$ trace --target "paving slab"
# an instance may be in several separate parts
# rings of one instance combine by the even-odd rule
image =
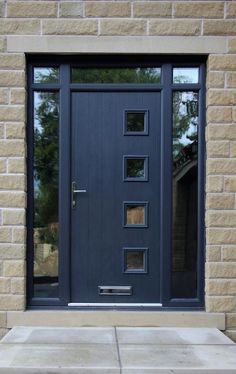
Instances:
[[[228,373],[229,369],[232,373],[236,374],[236,345],[183,345],[185,346],[177,345],[164,346],[162,345],[128,345],[121,344],[119,347],[122,371],[123,374],[129,374],[140,373],[144,374],[159,373],[176,373],[174,372],[183,373],[187,370],[195,374],[196,370],[202,373],[215,372],[221,370],[221,373]]]
[[[1,341],[1,343],[10,344],[10,343],[43,344],[45,343],[50,344],[79,344],[83,343],[104,344],[115,344],[116,340],[115,335],[115,329],[112,327],[103,328],[97,327],[71,328],[67,328],[59,327],[55,328],[45,327],[20,327],[20,326],[12,329]]]
[[[113,344],[48,344],[2,344],[0,348],[0,373],[11,373],[12,371],[19,372],[19,370],[27,369],[29,373],[36,371],[40,368],[43,373],[48,373],[49,368],[54,373],[63,373],[62,369],[71,372],[69,369],[73,369],[80,374],[83,373],[90,373],[98,372],[115,374],[120,373],[120,368],[117,350],[117,346]]]
[[[216,328],[166,328],[162,327],[158,328],[153,327],[151,328],[127,328],[117,327],[117,332],[118,342],[121,344],[154,344],[173,345],[179,344],[183,345],[188,344],[233,344],[232,340],[227,337]]]
[[[119,374],[204,374],[236,374],[236,345],[231,340],[218,330],[214,328],[133,328],[95,327],[29,327],[23,326],[14,328],[2,340],[0,344],[0,374]]]

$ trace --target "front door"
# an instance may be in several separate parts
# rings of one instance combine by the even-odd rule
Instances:
[[[160,205],[161,97],[160,92],[131,92],[127,90],[122,92],[72,92],[72,138],[71,147],[72,153],[71,234],[71,302],[81,304],[120,303],[155,304],[160,303]]]

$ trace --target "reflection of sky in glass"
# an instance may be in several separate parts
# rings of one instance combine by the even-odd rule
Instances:
[[[173,82],[176,83],[198,83],[199,81],[199,68],[174,68],[173,71]]]
[[[183,134],[179,140],[184,145],[191,144],[193,141],[188,138],[190,136],[196,132],[196,125],[198,121],[197,120],[198,117],[190,117],[189,125],[187,131]],[[194,96],[192,92],[183,92],[182,95],[182,100],[179,107],[179,115],[182,117],[188,116],[189,115],[187,111],[187,102],[194,100]]]
[[[56,68],[47,68],[37,67],[39,68],[34,68],[34,83],[58,83],[59,77],[59,70]]]

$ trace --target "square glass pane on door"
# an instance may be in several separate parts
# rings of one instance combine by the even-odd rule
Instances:
[[[147,271],[147,248],[124,248],[124,272],[127,273],[146,273]]]
[[[127,181],[147,181],[148,179],[148,157],[146,156],[124,156],[124,167],[123,165],[124,173],[124,180]]]
[[[147,211],[148,203],[146,202],[125,202],[124,205],[124,227],[147,227]]]
[[[140,111],[125,111],[124,126],[124,135],[148,135],[148,111],[144,111],[138,110]]]

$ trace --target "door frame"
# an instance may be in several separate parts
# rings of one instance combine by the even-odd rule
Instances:
[[[204,227],[205,195],[204,189],[205,183],[205,68],[206,56],[157,56],[153,55],[145,56],[141,55],[137,56],[124,55],[120,56],[112,55],[98,55],[94,59],[94,55],[64,56],[53,56],[31,55],[27,57],[28,109],[27,142],[28,146],[27,181],[27,227],[28,231],[27,240],[27,272],[28,276],[27,289],[27,300],[29,307],[36,308],[40,307],[45,308],[66,308],[70,300],[70,228],[71,184],[66,181],[71,181],[70,169],[71,165],[70,143],[71,133],[71,92],[76,91],[131,91],[161,91],[161,142],[163,150],[161,156],[161,223],[160,227],[161,235],[160,259],[161,263],[161,297],[162,307],[155,307],[151,309],[167,310],[172,309],[190,310],[203,309],[204,305],[204,269],[205,231]],[[172,92],[176,90],[181,91],[187,90],[185,89],[199,91],[199,124],[198,173],[198,262],[197,266],[198,282],[198,293],[196,299],[171,299],[171,242],[170,229],[172,225],[171,209],[172,205],[172,176],[171,172],[172,156]],[[59,219],[60,223],[59,238],[60,255],[59,266],[59,298],[55,299],[33,297],[33,263],[34,259],[33,248],[33,148],[33,93],[36,89],[46,91],[56,90],[60,92],[60,117],[59,130],[60,134],[59,143],[60,152],[59,159]],[[124,84],[120,85],[98,84],[78,84],[70,83],[70,70],[73,65],[84,67],[116,67],[120,66],[135,67],[162,66],[162,84],[128,85]],[[199,84],[172,84],[172,69],[179,66],[198,66],[200,70],[200,77]],[[49,66],[60,66],[60,82],[56,84],[32,84],[33,67],[44,67]]]

